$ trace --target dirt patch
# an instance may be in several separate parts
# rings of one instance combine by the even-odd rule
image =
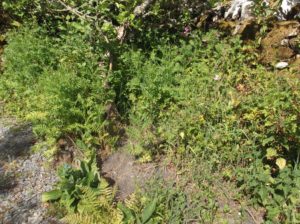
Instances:
[[[166,166],[162,163],[140,163],[135,160],[134,156],[130,155],[125,152],[118,152],[113,154],[104,161],[101,169],[102,173],[106,179],[118,188],[117,199],[122,200],[126,198],[135,191],[137,186],[142,186],[151,178],[156,177],[160,177],[166,180],[169,179],[175,179],[176,174],[175,170],[170,167]]]

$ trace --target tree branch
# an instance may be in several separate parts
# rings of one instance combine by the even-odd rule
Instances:
[[[141,5],[137,6],[134,10],[134,15],[137,17],[143,15],[147,9],[152,3],[153,2],[155,1],[153,0],[145,0]]]
[[[57,2],[62,5],[65,9],[65,11],[68,11],[74,14],[84,20],[89,21],[94,21],[96,18],[83,13],[84,12],[80,12],[78,9],[74,8],[67,4],[62,0],[54,0]]]
[[[133,12],[135,17],[139,17],[145,15],[146,11],[149,7],[155,0],[145,0],[144,2],[136,7]],[[117,37],[119,40],[121,44],[122,44],[125,38],[127,32],[126,32],[129,25],[130,24],[126,23],[124,24],[118,28],[117,33],[118,33]]]

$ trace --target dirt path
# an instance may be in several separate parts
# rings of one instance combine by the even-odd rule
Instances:
[[[0,224],[25,224],[56,223],[58,222],[47,217],[47,211],[40,201],[41,193],[47,191],[51,190],[53,185],[56,181],[56,173],[54,170],[46,169],[44,166],[47,161],[43,154],[43,150],[37,153],[29,154],[30,148],[34,143],[34,139],[30,125],[17,125],[15,121],[11,119],[1,119],[0,122]]]

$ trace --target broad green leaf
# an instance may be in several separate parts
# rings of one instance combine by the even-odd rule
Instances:
[[[16,27],[20,27],[21,25],[19,22],[14,20],[11,24],[12,25]]]
[[[142,218],[142,222],[143,224],[147,223],[153,214],[156,208],[157,202],[157,198],[155,198],[143,211],[141,218]]]
[[[42,194],[42,202],[54,201],[60,199],[62,194],[60,190],[51,190],[53,191],[46,192]]]
[[[274,137],[272,136],[263,140],[262,145],[265,146],[271,142],[274,141]]]
[[[123,212],[124,216],[123,222],[126,223],[130,223],[128,222],[134,220],[134,216],[131,210],[122,204],[120,203],[118,203],[117,207]]]

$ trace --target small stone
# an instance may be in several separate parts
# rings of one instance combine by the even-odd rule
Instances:
[[[298,37],[296,36],[300,33],[299,32],[298,28],[294,29],[288,34],[288,36],[289,38],[294,37]]]
[[[283,39],[281,42],[281,46],[288,46],[289,44],[289,40],[287,39]]]
[[[218,81],[222,78],[218,75],[215,75],[213,79],[216,81]]]
[[[280,62],[276,64],[275,67],[275,68],[279,69],[283,69],[288,67],[289,64],[286,62]]]

